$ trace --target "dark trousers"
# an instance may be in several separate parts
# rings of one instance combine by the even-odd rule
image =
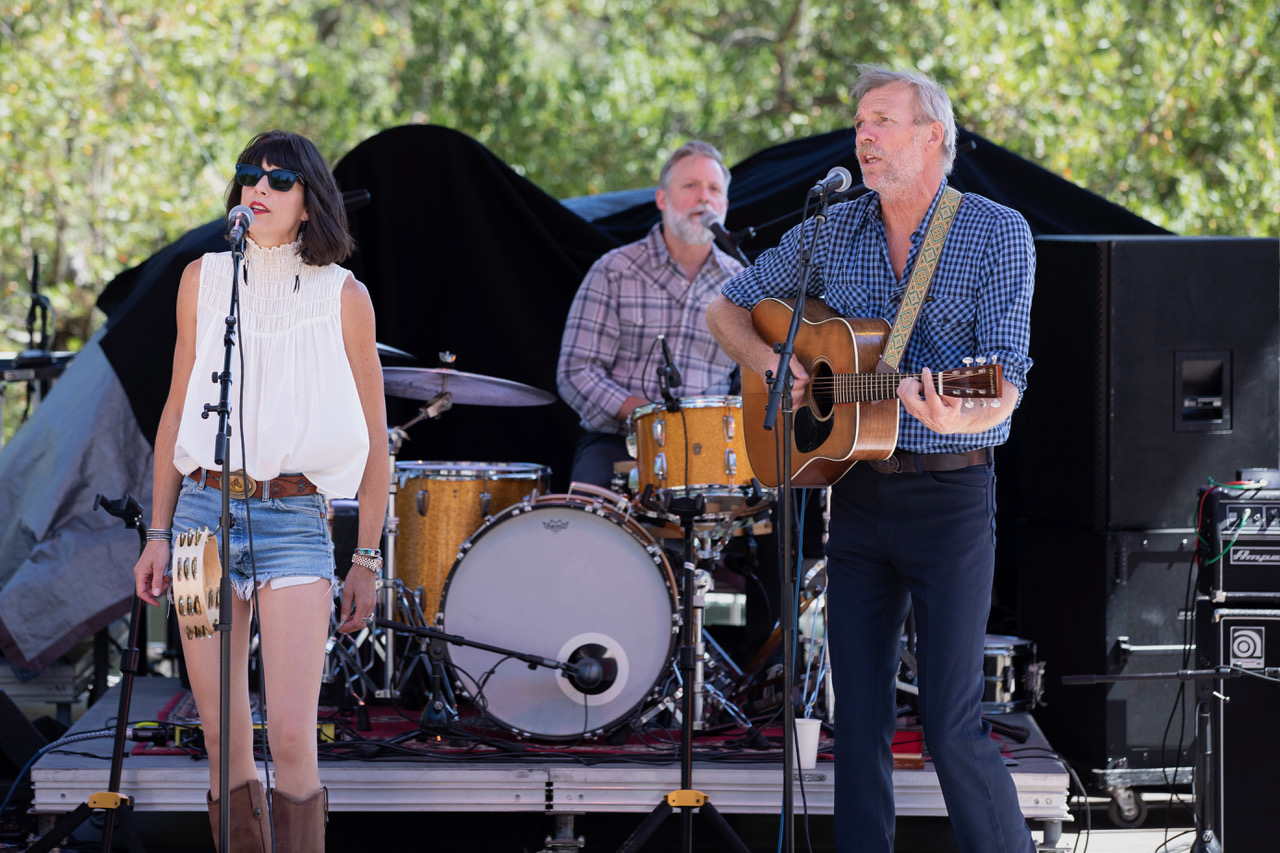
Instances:
[[[632,459],[626,448],[626,436],[597,432],[585,432],[576,445],[574,458],[570,476],[571,482],[582,482],[606,488],[611,486],[614,462]]]
[[[830,648],[836,694],[835,781],[836,843],[841,853],[892,853],[895,829],[891,742],[896,728],[896,680],[903,623],[910,605],[914,610],[918,641],[919,706],[926,744],[941,786],[951,823],[962,853],[1026,853],[1035,849],[1011,777],[981,715],[984,642],[994,570],[995,475],[990,463],[951,472],[882,474],[860,463],[835,486],[827,554]]]

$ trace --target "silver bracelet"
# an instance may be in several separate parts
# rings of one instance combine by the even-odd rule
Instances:
[[[173,537],[173,533],[171,528],[146,528],[146,541],[162,541],[171,542]]]
[[[379,557],[372,557],[358,553],[354,553],[351,559],[352,565],[358,565],[370,570],[375,574],[380,574],[383,564],[383,560]]]

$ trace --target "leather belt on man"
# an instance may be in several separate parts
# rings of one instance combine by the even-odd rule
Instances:
[[[882,473],[916,473],[953,471],[981,464],[990,464],[993,460],[993,448],[988,447],[961,453],[915,453],[898,450],[886,459],[869,461],[868,464],[876,471]]]
[[[276,498],[311,495],[317,492],[317,486],[302,474],[282,474],[268,481],[259,481],[238,470],[229,475],[229,493],[232,498],[245,499],[261,494],[265,483],[266,489],[265,498]],[[186,476],[196,481],[217,489],[222,489],[222,471],[198,468]]]

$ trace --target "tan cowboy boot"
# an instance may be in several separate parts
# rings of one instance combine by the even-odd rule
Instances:
[[[327,788],[323,787],[305,799],[296,799],[276,789],[271,791],[272,812],[276,846],[275,853],[323,853],[325,846],[324,839],[328,816]]]
[[[271,849],[270,826],[266,813],[266,805],[263,787],[257,779],[229,791],[228,796],[231,806],[229,839],[232,853],[265,853]],[[216,850],[219,846],[221,802],[212,800],[210,793],[206,796]]]

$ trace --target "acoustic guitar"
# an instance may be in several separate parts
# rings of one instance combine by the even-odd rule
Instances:
[[[858,461],[887,459],[897,446],[900,412],[896,391],[903,377],[920,378],[920,374],[902,374],[879,367],[890,326],[883,318],[842,318],[817,299],[808,299],[795,343],[795,355],[810,376],[804,403],[795,409],[791,462],[793,486],[822,487],[834,484]],[[780,426],[771,432],[762,427],[768,400],[768,387],[754,371],[743,370],[743,415],[746,449],[753,470],[764,486],[778,487],[781,470]],[[976,400],[999,400],[1002,374],[999,364],[974,363],[932,374],[939,395]],[[755,330],[767,341],[785,341],[793,314],[793,301],[771,298],[760,301],[751,311]]]

